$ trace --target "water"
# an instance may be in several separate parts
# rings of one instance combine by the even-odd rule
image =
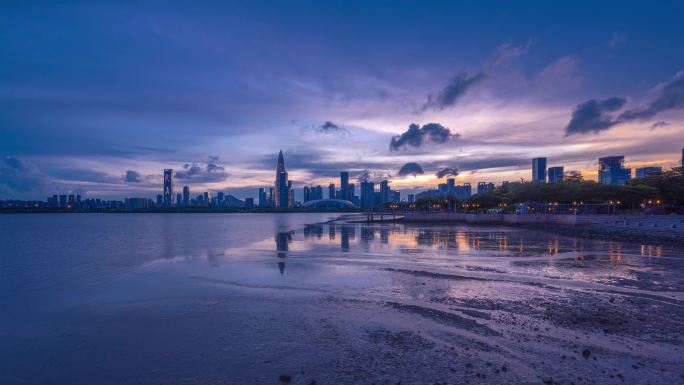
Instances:
[[[277,384],[281,375],[291,376],[291,383],[503,383],[587,383],[674,384],[683,382],[684,251],[669,247],[567,238],[543,232],[504,227],[373,225],[328,222],[335,214],[97,214],[41,215],[0,215],[0,384]]]

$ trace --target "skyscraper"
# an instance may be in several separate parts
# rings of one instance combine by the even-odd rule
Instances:
[[[349,173],[346,171],[342,171],[340,174],[340,192],[341,196],[340,199],[351,201],[351,197],[349,191]]]
[[[384,180],[380,182],[380,205],[383,206],[390,201],[390,191],[389,187],[388,182],[387,180]]]
[[[564,167],[560,166],[556,166],[558,167],[552,167],[548,168],[548,182],[551,183],[556,183],[562,181],[564,176]]]
[[[547,160],[544,156],[539,158],[532,159],[532,181],[539,183],[546,183],[546,170]]]
[[[303,191],[303,201],[306,202],[310,201],[311,199],[310,189],[308,186],[304,186]]]
[[[335,199],[336,197],[335,189],[335,185],[332,183],[330,183],[328,189],[328,195],[329,199]]]
[[[682,148],[682,154],[681,163],[681,167],[684,168],[684,148]]]
[[[454,178],[451,178],[447,179],[447,194],[450,196],[454,196],[455,194],[455,180]]]
[[[190,191],[188,186],[184,186],[183,189],[183,207],[189,207],[190,205]]]
[[[164,169],[163,196],[163,203],[164,207],[169,208],[173,205],[173,169]]]
[[[267,195],[266,192],[265,188],[259,188],[258,191],[258,203],[259,207],[267,207],[268,205],[268,201],[266,195]]]
[[[657,175],[662,173],[662,168],[660,167],[655,167],[651,166],[649,167],[645,167],[637,168],[635,171],[636,175],[634,176],[637,178],[642,178],[653,175]]]
[[[275,207],[280,208],[287,208],[289,204],[290,192],[290,188],[291,184],[288,181],[288,174],[285,168],[284,159],[283,154],[281,149],[278,157],[277,164],[275,185],[274,194],[274,201]]]
[[[624,168],[624,156],[609,156],[605,157],[599,158],[599,181],[601,184],[612,185],[623,185],[631,179],[631,169]]]
[[[361,208],[370,208],[374,207],[375,200],[374,193],[374,182],[362,181],[361,184]]]

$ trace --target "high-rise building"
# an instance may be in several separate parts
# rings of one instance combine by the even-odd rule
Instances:
[[[258,191],[258,203],[259,207],[267,207],[268,205],[267,197],[266,196],[266,192],[265,188],[259,188]]]
[[[455,194],[455,180],[454,178],[451,178],[447,179],[447,195],[452,196],[456,195]]]
[[[328,195],[329,199],[334,199],[336,198],[335,187],[334,183],[330,183],[328,189]]]
[[[321,185],[317,185],[315,188],[315,196],[312,192],[312,200],[323,199],[323,189]]]
[[[348,186],[348,199],[350,202],[354,202],[355,200],[355,184],[351,183]]]
[[[415,201],[415,194],[408,194],[407,199],[408,203],[414,203]]]
[[[209,206],[211,203],[211,196],[210,192],[204,192],[202,196],[202,201],[204,206]]]
[[[681,167],[684,168],[684,148],[682,148],[682,154],[681,163]]]
[[[546,183],[546,170],[547,160],[544,156],[539,158],[532,159],[532,181],[539,183]]]
[[[67,207],[67,195],[65,194],[60,194],[59,199],[59,206],[63,208]]]
[[[225,193],[223,192],[219,192],[217,196],[217,205],[220,207],[224,205],[225,199]]]
[[[290,195],[291,184],[288,180],[288,174],[285,168],[284,159],[282,149],[279,153],[277,163],[276,176],[274,192],[275,195],[274,200],[275,207],[280,208],[288,208],[290,201]]]
[[[173,169],[163,169],[164,176],[163,187],[163,205],[168,208],[172,206],[173,200]]]
[[[657,175],[662,173],[662,167],[659,167],[651,166],[649,167],[644,167],[638,168],[635,170],[635,174],[636,178],[642,178],[647,177],[653,175]]]
[[[455,197],[459,200],[463,200],[467,199],[472,195],[472,191],[471,184],[469,183],[464,183],[463,185],[455,187]]]
[[[340,192],[341,196],[340,199],[351,201],[351,197],[349,191],[349,173],[346,171],[342,171],[340,174]]]
[[[386,203],[390,202],[390,192],[389,185],[387,180],[384,180],[380,182],[380,206],[384,206]]]
[[[363,181],[361,184],[361,208],[373,208],[375,204],[375,195],[374,193],[375,187],[373,182]]]
[[[161,194],[157,194],[156,199],[156,206],[159,208],[163,207],[163,195]]]
[[[190,205],[190,191],[188,186],[184,186],[183,189],[183,207],[189,207]]]
[[[494,183],[480,182],[478,182],[477,191],[478,194],[486,193],[489,191],[493,190],[495,187]]]
[[[557,167],[549,167],[548,170],[548,182],[551,183],[556,183],[562,181],[564,177],[564,167],[560,166],[555,166]]]
[[[254,199],[250,197],[249,198],[245,198],[244,205],[245,208],[253,208],[254,206]]]
[[[178,193],[176,196],[176,207],[182,207],[183,198],[181,193]]]
[[[306,202],[310,201],[311,199],[311,190],[308,186],[304,186],[303,191],[303,201]]]
[[[624,168],[624,156],[609,156],[605,157],[599,158],[599,181],[601,184],[612,185],[623,185],[631,179],[631,169]]]

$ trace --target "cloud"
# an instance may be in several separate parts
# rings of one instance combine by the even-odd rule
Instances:
[[[225,180],[228,178],[229,174],[225,172],[224,167],[213,163],[208,163],[204,169],[199,163],[193,163],[192,165],[186,164],[183,166],[184,170],[175,172],[175,178],[179,180],[192,180],[197,183],[205,183],[220,182]]]
[[[571,56],[564,56],[548,65],[541,71],[537,77],[538,84],[541,91],[545,94],[556,94],[560,93],[565,94],[569,90],[577,89],[582,84],[583,78],[578,73],[578,58]]]
[[[137,183],[141,181],[140,176],[141,178],[141,176],[139,172],[134,170],[127,170],[124,176],[123,177],[124,182]]]
[[[669,122],[663,121],[659,121],[654,123],[650,126],[650,128],[651,130],[663,127],[669,126],[670,124]]]
[[[427,109],[442,110],[453,105],[462,98],[476,85],[480,83],[490,75],[517,58],[526,54],[533,43],[530,39],[525,45],[516,45],[511,42],[507,42],[497,47],[490,57],[479,70],[470,73],[463,71],[456,73],[449,81],[446,86],[435,95],[429,94],[427,100],[422,106],[421,111],[426,111]]]
[[[357,177],[357,181],[360,182],[364,182],[368,181],[371,177],[371,175],[370,170],[366,169],[365,168]]]
[[[507,42],[499,46],[494,52],[488,61],[485,65],[485,69],[491,70],[495,67],[507,64],[513,60],[526,54],[535,41],[529,39],[528,42],[523,45],[515,45],[511,42]]]
[[[25,199],[29,197],[42,199],[47,194],[53,191],[53,187],[48,177],[40,171],[38,167],[32,163],[24,159],[12,156],[5,156],[0,165],[0,197]]]
[[[451,168],[447,167],[440,170],[436,172],[435,176],[440,179],[445,177],[448,176],[455,176],[459,175],[459,169],[457,168]]]
[[[319,133],[326,134],[348,134],[349,132],[348,130],[330,121],[326,121],[315,130]]]
[[[461,136],[456,133],[452,134],[449,128],[447,128],[438,123],[429,123],[421,127],[417,124],[414,123],[410,125],[408,130],[400,135],[394,136],[391,141],[390,146],[390,151],[397,150],[405,146],[414,147],[420,147],[427,141],[439,144],[444,143],[451,139],[453,137]]]
[[[226,169],[222,166],[212,163],[208,163],[206,167],[206,171],[209,173],[216,172],[220,172],[225,170]]]
[[[607,47],[613,48],[619,45],[625,44],[627,42],[627,38],[625,36],[618,32],[614,32],[611,37],[609,41],[606,44]]]
[[[424,110],[429,109],[442,110],[447,107],[454,105],[457,101],[465,95],[470,88],[484,79],[486,77],[482,71],[471,75],[465,72],[460,72],[454,76],[446,86],[435,96],[429,94],[428,99],[421,109]]]
[[[424,174],[424,172],[421,166],[417,163],[413,162],[409,162],[409,163],[404,164],[401,168],[398,173],[398,176],[406,176],[411,175],[415,176],[419,174]]]
[[[208,157],[209,161],[212,162],[216,162],[221,158],[217,155],[211,155],[209,156]]]
[[[679,71],[673,78],[666,82],[660,84],[654,88],[656,96],[653,100],[644,107],[626,111],[620,115],[619,120],[623,121],[636,120],[643,120],[651,118],[662,111],[678,109],[684,108],[684,71]]]
[[[601,100],[591,99],[576,106],[571,118],[565,129],[567,137],[574,134],[582,134],[592,132],[599,132],[611,128],[620,122],[612,118],[611,113],[619,110],[626,104],[626,99],[621,97],[612,97],[607,99]]]
[[[603,100],[592,99],[578,105],[573,112],[572,117],[566,128],[566,136],[578,133],[599,132],[610,128],[618,124],[639,120],[647,120],[654,117],[661,112],[669,110],[678,110],[684,108],[684,71],[679,71],[672,79],[656,86],[653,91],[655,96],[649,103],[642,107],[626,110],[616,118],[610,114],[621,109],[627,101],[623,97],[614,97]],[[666,126],[668,122],[655,122],[650,129]]]

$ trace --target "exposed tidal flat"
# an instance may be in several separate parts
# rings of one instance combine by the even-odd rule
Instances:
[[[374,384],[684,384],[684,250],[681,246],[578,238],[528,228],[463,224],[369,224],[334,221],[336,214],[144,214],[2,215],[0,223],[0,384]]]

